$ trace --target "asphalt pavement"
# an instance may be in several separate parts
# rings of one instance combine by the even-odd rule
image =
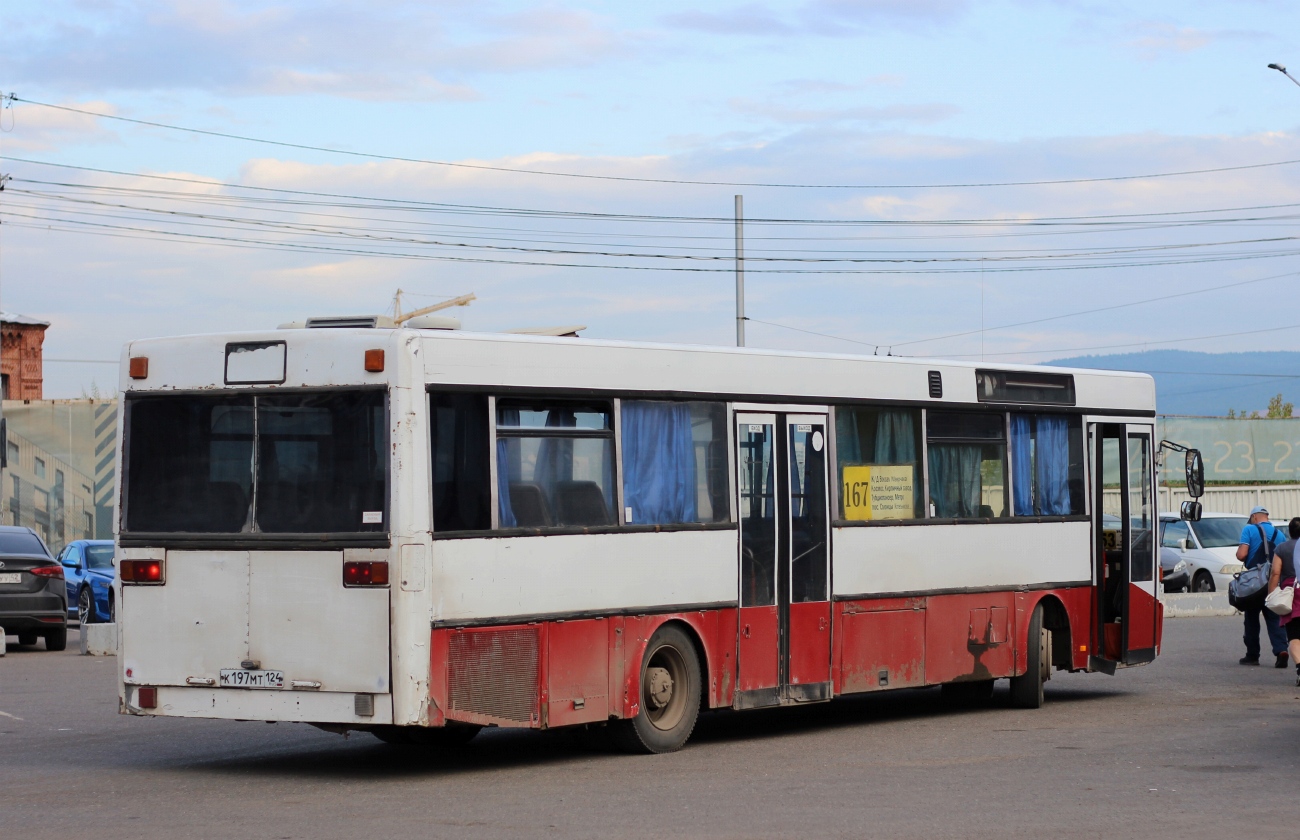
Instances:
[[[684,751],[663,756],[630,756],[595,748],[570,733],[489,730],[462,749],[446,752],[390,747],[363,733],[345,738],[304,725],[133,718],[116,714],[113,658],[79,657],[75,631],[62,654],[11,645],[0,663],[0,838],[260,838],[557,837],[610,838],[737,837],[1097,838],[1228,837],[1293,830],[1300,796],[1300,696],[1294,668],[1242,667],[1240,618],[1189,618],[1166,621],[1164,653],[1154,664],[1109,675],[1054,674],[1043,709],[1028,711],[1007,708],[1005,681],[987,708],[952,708],[935,689],[885,693],[802,708],[705,715]]]

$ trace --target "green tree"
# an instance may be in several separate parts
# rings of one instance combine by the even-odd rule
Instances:
[[[1290,402],[1283,402],[1283,395],[1279,393],[1275,396],[1270,398],[1266,415],[1268,419],[1285,419],[1293,417],[1294,404]]]

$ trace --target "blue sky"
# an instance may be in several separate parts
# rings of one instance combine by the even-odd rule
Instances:
[[[796,3],[426,3],[52,2],[4,4],[0,88],[24,99],[209,130],[397,156],[581,173],[713,181],[908,184],[1069,179],[1225,167],[1299,158],[1300,89],[1264,66],[1271,61],[1300,65],[1300,10],[1284,2],[1087,2],[1071,0],[812,0]],[[750,226],[752,253],[921,258],[963,251],[974,263],[898,263],[901,274],[750,274],[750,344],[834,351],[875,350],[1024,361],[1155,346],[1204,351],[1300,349],[1294,304],[1300,261],[1283,239],[1297,233],[1288,209],[1210,214],[1216,224],[1033,228]],[[139,188],[159,183],[9,161],[0,170],[16,177],[1,202],[0,261],[3,307],[52,320],[46,353],[53,358],[113,358],[120,343],[136,336],[263,327],[311,314],[382,310],[398,286],[420,296],[476,291],[480,300],[460,314],[470,328],[501,329],[547,323],[586,323],[591,336],[720,343],[733,340],[732,279],[720,260],[711,274],[663,271],[664,261],[632,259],[647,271],[383,258],[374,254],[300,253],[63,231],[60,205],[30,193],[56,189],[39,181]],[[1166,213],[1300,203],[1300,165],[1149,180],[981,189],[796,190],[575,180],[363,159],[190,135],[70,114],[20,102],[3,116],[0,156],[145,174],[382,198],[600,213],[725,217],[739,191],[751,217],[893,222]],[[726,224],[512,218],[493,242],[544,241],[623,254],[641,245],[726,256],[730,233]],[[1079,251],[1142,248],[1147,263],[1169,245],[1179,254],[1219,254],[1217,262],[1006,272],[1027,248],[1041,248],[1063,266]],[[114,381],[105,366],[53,363],[46,368],[49,396],[70,396]],[[173,200],[134,194],[111,213],[149,219]],[[444,215],[439,242],[482,218]],[[1146,304],[1139,301],[1258,279],[1255,283]],[[629,258],[546,256],[539,260],[626,264]],[[1115,305],[1123,308],[1002,329],[997,327]],[[372,215],[352,223],[391,230]],[[229,190],[190,184],[167,189]]]

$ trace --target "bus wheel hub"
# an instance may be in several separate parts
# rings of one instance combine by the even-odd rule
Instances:
[[[658,709],[665,707],[671,701],[673,689],[673,681],[668,671],[661,667],[652,667],[647,669],[648,697],[650,703],[653,708]]]

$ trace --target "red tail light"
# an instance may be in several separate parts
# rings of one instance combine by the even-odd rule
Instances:
[[[122,560],[119,564],[119,574],[122,582],[138,583],[164,583],[162,560]]]
[[[64,571],[61,565],[38,566],[30,569],[30,573],[39,577],[64,578]]]
[[[389,564],[385,561],[346,561],[343,567],[343,581],[345,586],[387,586],[389,582]]]

